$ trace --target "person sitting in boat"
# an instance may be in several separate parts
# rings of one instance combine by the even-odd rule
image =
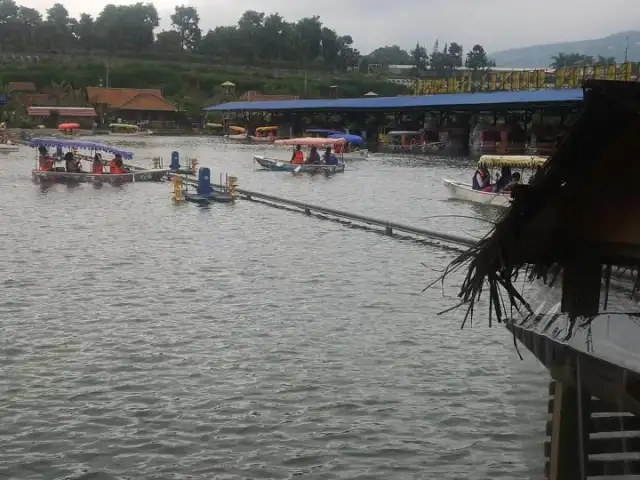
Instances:
[[[339,154],[343,152],[343,145],[341,144],[336,144],[333,149],[336,154]]]
[[[301,150],[301,145],[297,145],[292,155],[291,162],[291,163],[296,164],[300,164],[304,163],[304,156],[302,151]]]
[[[542,177],[543,173],[542,168],[541,166],[537,166],[535,172],[530,178],[528,182],[530,184],[534,184],[532,183],[536,182]]]
[[[490,175],[488,169],[483,165],[478,168],[475,173],[472,180],[472,188],[475,190],[480,190],[484,191],[488,187],[490,187]]]
[[[320,156],[315,146],[312,146],[307,157],[306,164],[320,164],[321,162]]]
[[[104,166],[101,157],[99,153],[95,153],[92,169],[94,174],[103,174],[104,172]]]
[[[54,166],[54,158],[50,157],[47,150],[45,146],[39,146],[39,167],[40,171],[49,171],[53,170]]]
[[[501,173],[495,185],[495,192],[499,192],[503,191],[505,187],[511,183],[512,179],[511,167],[506,166],[502,166]]]
[[[511,192],[515,185],[516,185],[520,184],[521,180],[521,174],[518,172],[514,172],[510,183],[504,187],[503,191],[506,192]]]
[[[116,154],[114,158],[115,159],[112,159],[109,165],[110,173],[113,174],[121,174],[126,173],[126,171],[123,164],[122,158],[120,154]]]
[[[337,165],[338,163],[337,157],[332,153],[332,151],[331,147],[327,147],[324,156],[324,163],[328,165]]]
[[[65,166],[67,173],[79,173],[82,171],[81,168],[80,161],[75,159],[72,152],[67,152],[64,156]]]

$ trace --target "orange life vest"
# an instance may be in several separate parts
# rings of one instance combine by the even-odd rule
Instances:
[[[339,154],[340,153],[342,152],[342,146],[341,144],[338,144],[334,145],[334,152]]]
[[[293,163],[296,164],[302,164],[304,160],[304,156],[302,151],[298,150],[297,149],[294,153],[294,158]]]
[[[121,174],[125,172],[116,164],[115,160],[112,160],[110,163],[110,173],[113,174]]]
[[[40,171],[49,171],[53,169],[54,163],[52,159],[48,157],[44,156],[40,156],[39,163]]]

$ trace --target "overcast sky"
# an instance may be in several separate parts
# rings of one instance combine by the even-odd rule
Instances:
[[[412,48],[418,40],[430,49],[437,37],[441,43],[455,41],[468,49],[476,43],[482,44],[489,52],[535,44],[596,38],[621,31],[640,29],[640,0],[481,0],[262,0],[199,0],[186,3],[197,8],[201,18],[201,26],[205,31],[216,26],[235,23],[244,10],[251,9],[272,13],[278,12],[290,22],[304,16],[319,15],[324,24],[342,34],[351,34],[357,46],[364,54],[381,45],[398,44],[405,48]],[[108,3],[123,4],[136,2],[61,0],[73,16],[78,16],[82,11],[95,15]],[[170,14],[176,2],[169,0],[159,0],[154,2],[161,16],[161,27],[168,27]],[[44,11],[55,2],[42,0],[17,0],[17,3]]]

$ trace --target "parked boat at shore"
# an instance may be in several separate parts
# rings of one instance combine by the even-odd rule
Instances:
[[[244,127],[234,126],[228,126],[228,134],[224,135],[224,139],[225,138],[231,141],[238,142],[248,142],[250,139],[247,131]]]
[[[443,179],[443,183],[452,198],[465,201],[504,208],[508,207],[511,202],[511,196],[510,192],[503,192],[486,191],[473,188],[473,184],[449,179]],[[528,156],[512,155],[514,156],[502,155],[486,155],[481,157],[478,163],[479,168],[483,167],[487,169],[505,167],[525,170],[526,169],[532,170],[542,166],[546,161],[547,157]]]
[[[19,144],[14,143],[7,139],[4,139],[0,140],[0,153],[3,154],[8,154],[10,153],[19,151]]]
[[[273,143],[276,138],[279,128],[278,126],[265,126],[256,128],[255,135],[248,137],[254,143]]]
[[[146,129],[140,129],[137,125],[129,124],[115,123],[109,124],[109,133],[110,135],[135,136],[148,136],[153,135],[153,131]]]
[[[113,147],[93,142],[85,141],[66,140],[51,138],[36,138],[31,140],[30,146],[36,149],[36,165],[32,172],[32,179],[39,183],[117,183],[159,181],[165,177],[170,169],[147,169],[131,166],[122,165],[117,173],[111,171],[107,173],[104,168],[104,163],[97,154],[101,152],[111,154],[117,158],[131,160],[134,154]],[[80,171],[69,171],[64,167],[55,167],[55,162],[61,162],[68,153],[72,153],[74,159],[80,167]],[[88,171],[84,171],[81,161],[89,164]],[[56,148],[55,154],[49,155],[47,148]],[[93,168],[96,163],[101,165],[100,169]],[[43,164],[49,163],[49,167],[43,168]],[[79,150],[87,152],[87,154],[80,153]],[[41,161],[41,157],[45,157],[45,162]]]
[[[329,134],[328,139],[344,139],[345,141],[344,145],[338,145],[338,147],[334,147],[336,154],[340,154],[343,160],[367,160],[369,151],[366,149],[361,148],[364,144],[363,138],[357,135],[342,133]]]

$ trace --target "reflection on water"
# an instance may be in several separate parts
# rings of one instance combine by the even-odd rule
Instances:
[[[24,150],[0,164],[3,213],[0,247],[3,251],[0,354],[0,384],[4,386],[0,435],[0,478],[74,478],[99,473],[104,479],[229,478],[531,478],[541,475],[547,374],[529,357],[519,361],[506,331],[478,326],[460,331],[460,312],[436,315],[454,304],[460,278],[451,278],[445,290],[420,291],[454,258],[452,252],[360,231],[248,202],[202,208],[172,205],[170,184],[87,185],[40,188],[30,183],[31,152]],[[162,138],[117,141],[135,151],[138,164],[148,166],[155,155],[169,159],[172,150],[212,168],[214,179],[220,172],[238,175],[241,187],[443,231],[484,234],[497,212],[447,200],[441,178],[467,179],[473,163],[435,158],[417,166],[382,157],[349,165],[344,175],[312,177],[257,171],[251,157],[265,148],[220,143],[216,138]]]

